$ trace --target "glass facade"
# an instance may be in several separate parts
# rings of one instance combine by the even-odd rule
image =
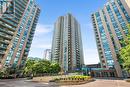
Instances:
[[[15,16],[12,18],[1,17],[0,20],[4,23],[1,25],[4,25],[10,29],[6,31],[8,33],[4,34],[1,34],[2,32],[0,31],[0,35],[5,35],[5,39],[6,37],[9,41],[4,45],[2,46],[6,47],[4,51],[3,52],[1,50],[0,52],[4,54],[0,54],[0,58],[1,60],[3,65],[11,66],[16,67],[22,64],[23,65],[26,60],[31,44],[34,34],[37,22],[39,17],[40,11],[39,7],[38,7],[34,1],[35,0],[14,0],[15,4]],[[5,41],[7,42],[7,40],[2,40],[0,36],[0,46],[2,41],[2,43],[4,42],[5,44]],[[0,27],[0,30],[1,30],[2,27]],[[4,53],[5,52],[7,53],[5,55]]]
[[[55,24],[55,28],[54,33],[52,47],[52,61],[58,62],[61,66],[63,71],[69,71],[74,70],[81,69],[82,66],[84,62],[83,61],[83,52],[81,40],[80,27],[77,21],[72,15],[68,13],[67,15],[59,17]]]
[[[109,46],[109,42],[108,42],[106,34],[104,28],[101,18],[99,12],[95,13],[98,27],[99,29],[100,34],[103,46],[106,59],[107,59],[107,63],[108,67],[113,67],[113,65],[114,65],[112,56],[111,51]]]
[[[118,60],[119,55],[119,51],[121,48],[122,47],[121,42],[125,37],[128,33],[128,31],[127,24],[130,23],[130,15],[127,13],[130,12],[130,9],[126,8],[128,7],[127,4],[130,4],[124,0],[109,0],[103,9],[99,10],[99,11],[92,14],[92,19],[95,33],[98,49],[100,59],[102,68],[116,69],[115,70],[117,71],[117,75],[120,77],[122,77],[122,73],[120,65],[118,61],[119,59]],[[104,67],[105,66],[107,67]]]
[[[125,34],[128,34],[128,30],[127,25],[125,22],[125,21],[122,16],[121,13],[120,13],[118,8],[114,1],[112,1],[111,4],[113,8],[114,12],[116,15],[121,26]]]
[[[130,23],[130,15],[128,15],[128,13],[124,7],[120,0],[117,0],[118,3],[120,8],[124,14],[128,22]]]
[[[106,7],[109,15],[111,19],[111,21],[117,36],[119,40],[123,39],[122,33],[121,32],[119,28],[119,25],[118,25],[113,13],[109,5],[106,6]]]

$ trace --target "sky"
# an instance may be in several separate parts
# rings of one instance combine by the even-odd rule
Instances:
[[[39,19],[36,29],[36,30],[32,43],[31,48],[29,53],[29,57],[36,57],[43,58],[44,50],[47,49],[51,49],[52,40],[54,28],[53,27],[55,22],[59,16],[63,16],[67,14],[68,13],[70,13],[77,19],[81,26],[81,30],[83,46],[84,56],[84,60],[85,64],[94,64],[99,63],[98,51],[97,50],[95,38],[92,24],[91,19],[91,14],[101,8],[103,8],[103,7],[107,0],[36,0],[37,3],[41,9],[41,13]]]

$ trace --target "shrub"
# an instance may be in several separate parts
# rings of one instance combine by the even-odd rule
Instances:
[[[125,80],[128,82],[130,82],[130,79]]]
[[[91,77],[89,76],[75,75],[77,76],[72,76],[64,78],[57,78],[53,79],[56,81],[63,80],[81,80],[82,81],[91,79]]]
[[[60,78],[56,78],[53,80],[58,81],[60,80]]]
[[[71,76],[68,78],[80,80],[91,79],[91,77],[90,76],[86,76],[79,75],[75,76]]]

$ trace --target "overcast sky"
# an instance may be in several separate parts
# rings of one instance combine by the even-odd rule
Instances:
[[[29,55],[31,57],[36,57],[43,58],[43,54],[45,49],[51,49],[52,39],[54,29],[53,27],[54,23],[57,19],[60,16],[65,15],[69,12],[70,13],[77,19],[81,26],[81,30],[82,36],[83,46],[84,56],[85,64],[94,64],[99,62],[98,54],[96,45],[95,38],[91,21],[91,14],[101,8],[103,8],[103,7],[107,0],[36,0],[36,1],[41,9],[41,12],[38,24],[37,25],[36,31],[34,37],[31,47]]]

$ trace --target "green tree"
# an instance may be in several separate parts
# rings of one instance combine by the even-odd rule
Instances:
[[[24,73],[25,75],[29,75],[33,73],[34,73],[33,68],[34,68],[34,64],[37,62],[34,60],[30,60],[30,59],[26,61],[26,64],[24,69]]]
[[[52,63],[50,66],[50,73],[59,73],[61,70],[61,68],[59,64],[57,63]]]
[[[0,70],[0,77],[8,77],[10,74],[10,68],[6,66],[4,67]]]
[[[36,74],[49,73],[49,68],[51,67],[49,67],[51,63],[50,62],[45,60],[40,60],[42,61],[37,61],[39,62],[35,63],[33,69]]]
[[[120,54],[121,58],[120,59],[122,60],[122,64],[125,69],[130,72],[130,24],[128,25],[129,33],[126,37],[125,40],[122,41],[123,46],[122,44],[123,48],[120,50]]]
[[[24,70],[24,74],[28,76],[32,74],[36,76],[39,75],[46,73],[49,73],[47,74],[52,73],[56,73],[60,72],[60,68],[59,64],[55,63],[51,63],[50,61],[44,60],[34,60],[28,59],[30,60],[27,60]]]

